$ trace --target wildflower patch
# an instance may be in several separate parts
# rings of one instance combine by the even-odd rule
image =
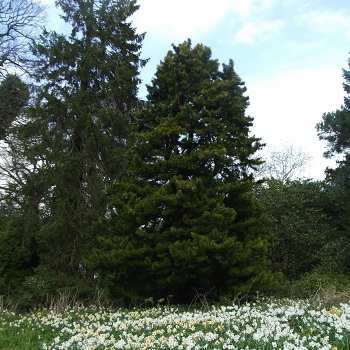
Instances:
[[[213,307],[208,311],[194,310],[190,311],[174,307],[156,307],[148,309],[114,310],[81,307],[68,309],[61,313],[46,310],[24,315],[3,312],[0,316],[0,341],[11,329],[12,335],[16,335],[17,342],[30,340],[35,349],[53,350],[68,349],[191,349],[199,350],[204,349],[256,349],[311,350],[345,349],[350,340],[350,304],[342,304],[336,308],[313,308],[308,302],[284,300],[245,304],[240,306],[236,305]]]

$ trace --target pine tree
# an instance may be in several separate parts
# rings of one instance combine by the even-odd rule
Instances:
[[[124,170],[124,153],[128,146],[131,113],[138,105],[137,93],[139,68],[146,62],[140,58],[140,49],[144,35],[137,34],[128,19],[138,8],[135,0],[59,0],[55,3],[63,12],[62,17],[71,28],[70,36],[45,31],[33,49],[37,59],[35,75],[38,87],[33,107],[27,113],[25,123],[14,131],[21,144],[18,150],[31,164],[35,164],[35,170],[26,175],[21,190],[28,203],[32,203],[31,214],[33,225],[29,225],[28,230],[35,240],[40,260],[37,272],[45,275],[58,287],[76,284],[76,278],[84,282],[94,279],[94,274],[83,264],[83,257],[93,244],[93,226],[105,215],[106,205],[104,190],[108,184],[117,181]]]
[[[246,292],[268,287],[272,279],[267,270],[268,263],[266,256],[270,242],[270,233],[265,224],[262,211],[252,195],[254,180],[251,174],[253,167],[261,163],[253,154],[262,147],[259,139],[248,134],[253,120],[244,114],[249,101],[245,94],[246,88],[234,70],[233,63],[223,64],[221,71],[218,61],[211,58],[211,49],[202,45],[192,46],[189,40],[178,46],[173,46],[159,66],[154,79],[148,89],[148,100],[144,108],[138,113],[136,121],[135,143],[129,154],[130,160],[127,175],[111,189],[111,212],[106,233],[99,236],[99,247],[94,250],[90,262],[97,269],[102,285],[115,297],[124,297],[133,300],[150,296],[160,298],[173,294],[177,301],[189,301],[198,293],[209,293],[213,296],[226,295],[239,291]]]
[[[337,272],[343,272],[348,273],[350,265],[349,263],[350,233],[350,207],[349,203],[350,195],[350,57],[348,63],[348,70],[343,69],[343,76],[344,80],[343,87],[346,94],[344,98],[344,104],[336,111],[324,113],[322,117],[322,121],[316,125],[319,138],[327,142],[327,149],[324,155],[327,158],[337,157],[337,165],[334,169],[326,168],[326,180],[330,185],[330,191],[333,197],[332,202],[328,209],[329,214],[335,224],[336,232],[329,243],[330,251],[333,247],[335,264]]]
[[[350,147],[350,70],[343,69],[343,75],[344,81],[343,85],[344,91],[348,94],[344,98],[344,103],[341,108],[333,112],[328,112],[323,114],[321,122],[316,125],[317,132],[320,139],[327,141],[328,148],[324,155],[326,158],[330,158],[335,155],[344,155],[344,159],[339,164],[350,162],[350,157],[349,153]],[[350,58],[348,64],[350,68]]]

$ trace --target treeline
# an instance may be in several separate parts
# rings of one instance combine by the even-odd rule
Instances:
[[[8,60],[4,49],[31,36],[12,37],[1,47],[0,118],[1,155],[0,270],[0,297],[12,306],[27,307],[46,304],[59,295],[89,302],[103,293],[104,298],[122,303],[137,303],[147,298],[170,299],[174,302],[191,302],[199,292],[215,299],[230,298],[236,294],[261,292],[287,294],[296,286],[312,289],[315,277],[322,276],[327,282],[341,280],[344,285],[349,275],[349,250],[348,159],[339,162],[337,170],[328,170],[327,180],[320,182],[270,178],[264,181],[255,177],[264,161],[258,154],[265,144],[249,132],[254,119],[244,113],[249,103],[244,83],[234,70],[233,60],[224,65],[212,58],[211,49],[201,44],[193,46],[190,40],[173,46],[159,65],[148,90],[146,102],[138,99],[139,72],[147,61],[140,58],[144,34],[138,34],[128,18],[139,8],[135,0],[57,0],[56,5],[62,10],[62,17],[71,29],[70,36],[45,30],[30,43],[30,51]],[[349,101],[345,98],[345,104],[339,111],[325,114],[317,127],[320,137],[328,141],[330,153],[346,154],[349,144]],[[29,0],[7,1],[13,6],[0,8],[10,16],[13,9],[27,6],[32,11],[44,11]],[[26,72],[26,80],[10,72],[13,66]],[[346,81],[350,81],[348,73],[344,71]]]

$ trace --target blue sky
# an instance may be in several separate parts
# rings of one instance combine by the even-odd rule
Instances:
[[[254,117],[252,132],[271,148],[278,148],[284,144],[293,144],[297,147],[301,147],[313,158],[304,176],[322,180],[325,167],[334,163],[323,158],[323,153],[325,144],[318,140],[315,124],[320,121],[324,112],[332,111],[340,107],[343,102],[344,93],[342,87],[342,68],[348,68],[347,64],[350,48],[350,0],[186,0],[139,0],[140,9],[131,19],[139,32],[146,32],[142,53],[143,58],[149,58],[149,62],[140,74],[144,83],[140,88],[140,96],[145,98],[146,92],[144,85],[150,83],[158,64],[164,58],[172,43],[178,44],[191,37],[193,44],[202,43],[212,49],[212,56],[225,64],[231,57],[235,63],[235,70],[246,84],[250,105],[246,113]],[[48,28],[60,31],[60,23],[57,18],[57,11],[53,6],[53,0],[41,0],[50,6]]]

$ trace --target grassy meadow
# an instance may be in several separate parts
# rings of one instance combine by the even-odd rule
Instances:
[[[0,314],[0,349],[17,350],[50,349],[115,349],[240,349],[258,350],[277,349],[290,350],[294,349],[307,350],[339,350],[350,349],[350,303],[344,303],[334,307],[319,307],[306,301],[285,300],[269,300],[246,303],[241,305],[211,306],[191,308],[168,306],[114,310],[105,308],[89,307],[71,307],[61,311],[43,310],[22,314],[2,310]]]

